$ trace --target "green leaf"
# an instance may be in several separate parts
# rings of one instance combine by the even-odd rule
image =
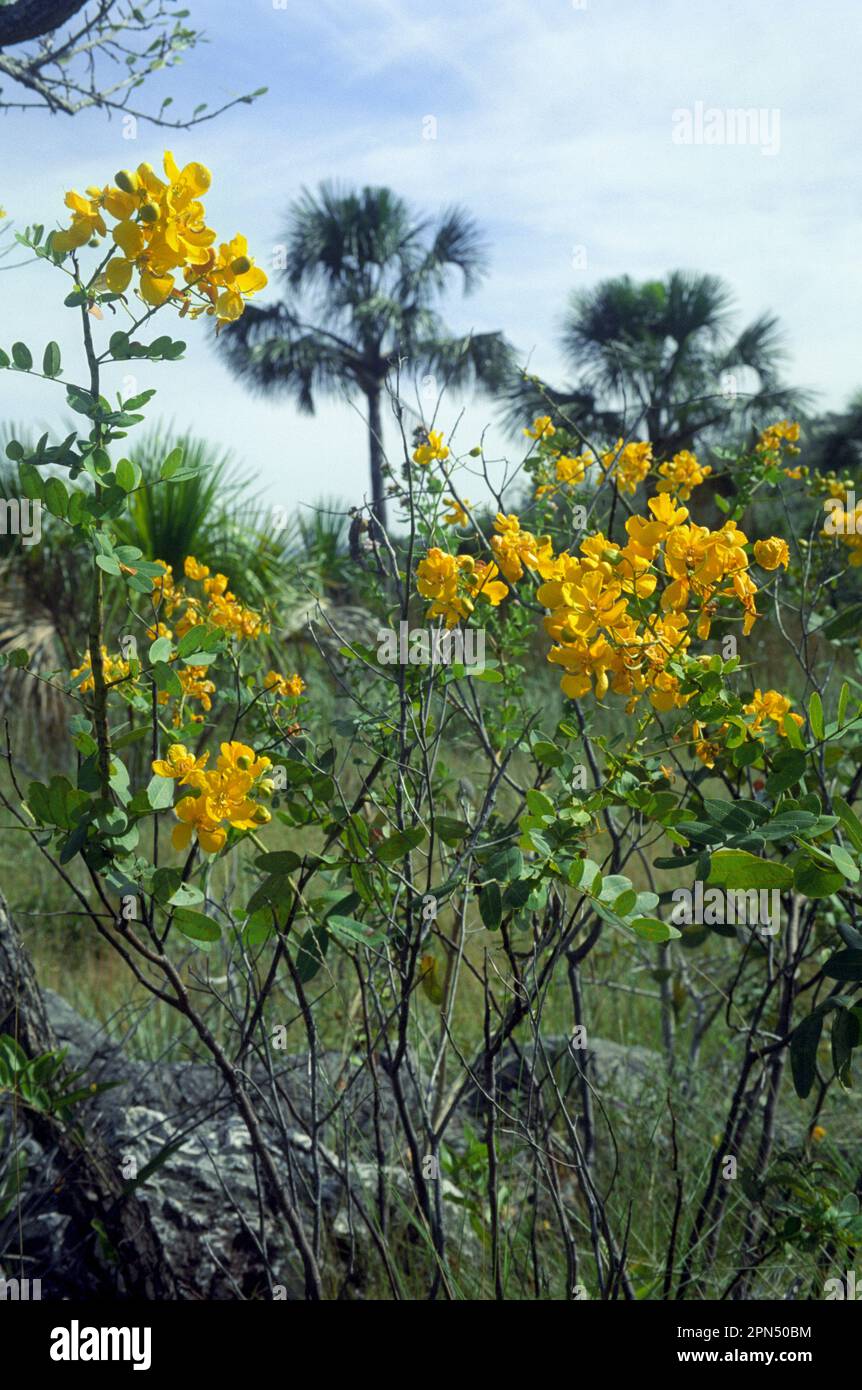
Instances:
[[[194,941],[202,943],[211,943],[219,941],[221,937],[221,929],[218,923],[208,915],[183,907],[175,912],[174,923],[179,931],[185,936]]]
[[[168,904],[180,908],[191,908],[204,901],[204,894],[197,886],[182,881],[168,900]]]
[[[154,775],[150,780],[147,787],[147,799],[151,808],[155,810],[163,810],[173,805],[174,795],[174,780]]]
[[[860,869],[847,850],[838,845],[832,845],[829,852],[837,868],[849,882],[858,882],[860,878]]]
[[[554,802],[544,793],[535,789],[529,789],[526,794],[526,799],[527,805],[532,814],[537,815],[546,815],[555,816],[555,811]]]
[[[814,691],[810,698],[808,710],[809,722],[812,731],[817,741],[823,741],[825,729],[822,701],[818,692]]]
[[[538,740],[532,744],[532,752],[536,762],[551,767],[557,767],[561,765],[564,759],[563,752],[548,740]]]
[[[46,346],[43,357],[43,374],[51,378],[57,377],[60,373],[61,367],[61,355],[59,346],[56,342],[52,341]]]
[[[494,880],[484,884],[478,895],[479,910],[484,926],[489,930],[496,930],[500,925],[502,914],[502,898],[499,884]]]
[[[634,918],[629,924],[638,936],[650,942],[662,942],[681,937],[682,933],[675,927],[652,916]]]
[[[847,1085],[850,1081],[850,1067],[853,1049],[859,1044],[860,1027],[858,1017],[848,1009],[839,1009],[834,1015],[832,1023],[831,1038],[832,1057],[835,1074],[843,1084]]]
[[[293,851],[279,851],[267,852],[258,856],[255,860],[255,865],[264,872],[273,875],[287,875],[294,871],[301,864],[301,857]]]
[[[862,604],[856,603],[844,608],[831,618],[818,629],[818,633],[832,640],[837,640],[849,635],[857,636],[862,626]]]
[[[482,863],[484,876],[506,882],[520,878],[524,869],[524,861],[522,851],[513,845],[509,845],[504,848],[492,851],[487,857],[482,855]]]
[[[823,968],[824,975],[828,978],[840,981],[862,981],[862,950],[849,948],[839,952],[828,960]]]
[[[469,831],[469,825],[464,821],[456,818],[444,816],[437,816],[434,825],[437,836],[447,845],[454,845],[464,838]]]
[[[141,478],[141,471],[140,466],[123,457],[118,463],[115,470],[115,475],[118,486],[127,494],[133,491],[139,485]]]
[[[28,371],[32,368],[33,362],[32,354],[27,346],[21,342],[17,342],[12,345],[12,358],[15,365],[18,369]]]
[[[160,475],[161,480],[168,481],[177,474],[182,467],[184,455],[184,450],[182,446],[178,446],[172,450],[164,461],[161,468]]]
[[[377,846],[375,856],[381,863],[391,863],[404,856],[423,842],[426,837],[426,832],[420,825],[394,834]]]
[[[332,913],[326,918],[326,926],[332,929],[337,934],[356,944],[367,945],[379,944],[384,938],[382,933],[371,928],[367,924],[348,916]]]
[[[711,856],[708,883],[729,889],[767,889],[788,887],[793,881],[793,873],[788,865],[765,859],[743,850],[730,849],[718,851]]]
[[[303,984],[308,983],[320,971],[329,943],[329,934],[325,925],[319,924],[309,928],[302,936],[296,956],[295,965],[298,977]]]
[[[833,808],[840,820],[843,829],[857,851],[862,851],[862,822],[847,802],[841,797],[836,795],[832,797]]]
[[[805,896],[813,899],[828,897],[844,886],[845,880],[843,873],[820,866],[809,860],[802,860],[796,867],[793,880],[795,889]]]
[[[160,659],[154,663],[151,674],[159,690],[166,691],[171,695],[179,697],[183,694],[183,688],[178,676],[172,668]]]
[[[810,1015],[800,1023],[791,1036],[790,1045],[791,1068],[796,1092],[800,1099],[805,1099],[809,1094],[816,1078],[816,1068],[817,1052],[823,1025],[823,1013],[817,1012]]]
[[[271,876],[258,886],[247,904],[246,912],[249,917],[263,907],[289,906],[293,902],[294,891],[291,881],[286,875],[276,874]]]
[[[806,765],[806,758],[804,753],[797,749],[788,749],[778,754],[775,759],[772,771],[766,781],[766,794],[774,798],[781,792],[798,783],[805,771]]]
[[[154,640],[149,649],[148,656],[151,663],[164,663],[168,661],[171,655],[172,649],[172,644],[170,639],[163,636]]]
[[[49,477],[44,484],[44,501],[51,514],[61,519],[66,517],[68,511],[69,497],[66,487],[59,477]]]

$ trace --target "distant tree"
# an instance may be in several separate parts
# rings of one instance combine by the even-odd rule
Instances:
[[[862,462],[862,391],[858,391],[850,400],[845,410],[826,414],[812,419],[806,427],[806,462],[818,472],[834,472],[840,476],[857,473]]]
[[[284,281],[289,295],[283,302],[266,307],[249,306],[240,320],[218,339],[234,372],[264,394],[289,393],[303,412],[313,413],[319,394],[360,393],[366,401],[373,510],[379,522],[385,526],[386,514],[381,402],[388,373],[400,361],[410,373],[439,373],[442,382],[453,387],[473,381],[493,390],[502,386],[512,368],[513,354],[500,332],[453,336],[435,308],[452,271],[460,272],[465,293],[476,287],[485,272],[485,248],[475,223],[461,208],[449,208],[436,220],[415,216],[404,200],[384,186],[346,192],[324,183],[315,195],[306,190],[290,209],[285,237]]]
[[[650,440],[660,455],[692,447],[700,437],[718,432],[732,418],[738,431],[767,412],[776,414],[799,405],[801,396],[781,383],[780,372],[784,359],[777,318],[764,314],[737,333],[733,329],[733,308],[730,288],[717,276],[674,271],[663,280],[638,283],[627,276],[602,281],[593,288],[572,295],[562,325],[560,340],[564,355],[577,379],[573,385],[561,388],[541,386],[523,375],[510,386],[508,416],[513,426],[522,424],[526,415],[547,411],[549,400],[587,430],[597,430],[604,435],[633,433]]]
[[[91,0],[0,0],[0,81],[5,77],[22,91],[10,97],[0,87],[0,110],[39,108],[71,116],[91,106],[171,128],[187,128],[214,117],[238,102],[249,102],[267,89],[237,97],[211,110],[204,103],[186,118],[166,115],[173,99],[167,96],[156,110],[148,111],[134,103],[134,93],[156,72],[179,63],[186,53],[204,40],[203,32],[185,24],[188,13],[166,0]]]

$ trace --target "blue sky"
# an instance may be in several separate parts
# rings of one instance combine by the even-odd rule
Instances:
[[[268,268],[287,206],[302,187],[333,177],[348,184],[387,183],[426,212],[460,201],[480,220],[492,247],[491,275],[468,301],[453,293],[445,308],[457,331],[503,328],[533,369],[553,381],[562,374],[554,334],[569,291],[622,272],[647,279],[677,266],[718,273],[734,287],[741,319],[774,309],[785,326],[790,380],[818,390],[822,407],[839,407],[862,382],[858,359],[860,213],[858,167],[862,117],[858,103],[859,1],[703,0],[503,0],[467,5],[461,0],[290,0],[283,9],[266,0],[188,0],[211,42],[140,96],[151,104],[170,91],[175,110],[269,85],[268,95],[188,132],[164,132],[141,122],[135,141],[124,140],[120,123],[93,112],[69,119],[33,112],[0,118],[0,201],[19,222],[57,220],[66,188],[109,179],[115,171],[173,148],[178,160],[201,159],[214,171],[208,219],[224,235],[244,230],[259,261]],[[356,502],[367,485],[366,443],[360,403],[327,402],[311,421],[287,402],[263,402],[229,378],[203,332],[191,327],[187,362],[146,370],[162,415],[229,445],[255,476],[268,501],[289,508],[332,494]],[[62,283],[41,266],[0,277],[0,343],[21,337],[38,346],[57,336],[71,365],[76,347],[71,313],[59,334],[54,297]],[[773,154],[754,145],[676,144],[672,113],[698,104],[720,110],[754,107],[780,114]],[[7,419],[31,417],[59,426],[66,417],[50,388],[4,374],[0,376],[0,414]],[[449,398],[442,411],[445,428],[464,410],[458,436],[468,448],[487,424],[490,452],[519,448],[503,434],[490,400]],[[428,116],[436,120],[436,139],[426,139]]]

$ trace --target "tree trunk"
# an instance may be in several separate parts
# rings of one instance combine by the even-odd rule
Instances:
[[[385,530],[387,522],[383,467],[385,459],[382,430],[381,392],[378,388],[366,394],[368,408],[369,449],[373,512],[381,528]]]
[[[117,1256],[121,1289],[112,1292],[153,1300],[177,1299],[178,1293],[173,1273],[145,1204],[128,1192],[115,1155],[110,1152],[99,1137],[87,1131],[86,1118],[76,1111],[68,1123],[56,1116],[27,1109],[25,1121],[39,1143],[56,1149],[64,1167],[64,1191],[83,1232],[91,1233],[93,1220],[99,1221]],[[11,1034],[30,1058],[58,1049],[28,953],[8,912],[5,902],[0,896],[0,1034]]]

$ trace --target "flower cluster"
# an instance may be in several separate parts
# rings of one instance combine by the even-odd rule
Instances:
[[[449,456],[450,450],[443,442],[443,432],[431,430],[415,449],[412,457],[414,462],[421,466],[426,466],[434,460],[445,461]]]
[[[653,462],[652,445],[648,442],[631,442],[624,445],[623,439],[618,439],[615,448],[601,455],[601,465],[607,479],[614,482],[621,492],[634,495],[639,484],[648,476]]]
[[[297,673],[287,678],[276,671],[270,670],[264,680],[264,690],[280,699],[289,699],[298,698],[306,688],[305,683]]]
[[[466,620],[473,611],[476,599],[482,599],[496,607],[508,593],[508,587],[498,579],[499,570],[493,562],[478,562],[468,555],[453,555],[434,546],[419,563],[417,569],[417,587],[420,594],[431,601],[426,613],[428,619],[442,618],[447,628],[453,628],[458,622]]]
[[[554,571],[554,558],[551,537],[546,535],[537,537],[531,532],[521,528],[519,519],[515,514],[505,515],[498,512],[495,522],[495,533],[490,542],[494,558],[500,571],[510,583],[517,583],[523,576],[525,569],[534,572],[544,579],[550,578]]]
[[[443,523],[449,526],[466,527],[469,523],[469,499],[464,498],[463,502],[451,497],[444,497],[444,505],[450,509],[443,514]]]
[[[129,663],[119,656],[110,655],[106,646],[102,645],[101,650],[104,679],[108,685],[127,679],[131,673]],[[70,674],[73,682],[83,677],[77,687],[79,693],[83,694],[95,689],[95,682],[92,669],[90,652],[87,651],[80,666],[73,669]]]
[[[799,714],[791,712],[791,700],[774,689],[762,693],[761,688],[756,688],[751,702],[743,706],[745,713],[754,716],[751,727],[752,733],[760,733],[768,720],[774,723],[779,734],[785,737],[784,720],[788,716],[800,727],[804,721]]]
[[[184,573],[186,580],[200,584],[203,592],[201,596],[190,594],[182,584],[176,584],[171,565],[163,564],[163,575],[153,581],[154,602],[160,618],[162,614],[173,619],[175,614],[180,614],[172,624],[173,630],[159,623],[159,635],[180,638],[191,628],[207,622],[239,640],[253,640],[269,632],[269,626],[259,613],[243,605],[229,589],[229,579],[222,573],[211,575],[209,567],[198,562],[194,556],[188,556],[184,562]]]
[[[229,827],[239,830],[253,830],[270,821],[270,811],[253,797],[271,794],[274,784],[265,776],[272,763],[268,757],[257,755],[251,747],[240,742],[222,742],[215,769],[207,771],[208,753],[198,758],[182,744],[171,745],[166,758],[153,760],[152,767],[155,774],[194,789],[192,794],[182,797],[174,808],[178,823],[172,831],[172,843],[176,850],[185,850],[194,836],[204,853],[215,854],[225,846]]]
[[[670,493],[682,501],[688,501],[694,488],[704,483],[712,471],[710,465],[701,465],[694,454],[684,449],[659,466],[660,480],[657,485],[657,491]]]
[[[758,454],[779,459],[784,453],[788,456],[795,456],[799,454],[800,426],[798,422],[782,419],[765,428],[760,434],[754,451]]]
[[[137,273],[137,289],[144,303],[155,308],[173,299],[182,314],[196,317],[206,312],[220,322],[233,322],[243,314],[246,300],[267,284],[266,274],[249,259],[246,239],[239,235],[216,248],[216,233],[206,225],[202,198],[212,183],[210,172],[204,165],[193,161],[180,169],[170,152],[164,153],[164,179],[147,163],[140,164],[136,171],[120,170],[113,185],[86,188],[85,196],[71,190],[64,199],[73,216],[70,227],[53,233],[52,250],[66,253],[107,236],[106,214],[116,222],[110,232],[116,251],[104,265],[102,286],[113,294],[124,294]]]
[[[747,727],[750,735],[757,736],[767,731],[770,723],[775,725],[775,732],[781,737],[786,737],[785,720],[789,717],[798,727],[805,723],[801,715],[791,711],[791,700],[774,689],[763,692],[757,687],[751,701],[743,706],[743,712],[754,717]],[[691,745],[696,756],[706,767],[713,768],[722,751],[722,740],[730,731],[731,725],[724,721],[718,728],[714,737],[710,739],[706,738],[703,723],[694,719],[691,728]]]

